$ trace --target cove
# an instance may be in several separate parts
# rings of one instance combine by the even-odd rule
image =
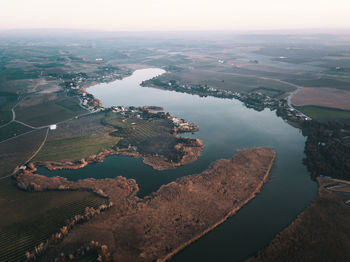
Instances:
[[[77,180],[92,177],[98,179],[110,177],[122,176],[135,179],[140,188],[139,196],[143,197],[157,190],[161,185],[166,184],[182,176],[199,173],[207,168],[214,161],[223,158],[230,158],[239,149],[261,146],[270,146],[276,151],[277,157],[268,182],[259,195],[245,206],[234,216],[202,238],[179,253],[172,261],[241,261],[268,245],[275,235],[292,222],[298,214],[304,210],[315,198],[317,194],[317,184],[311,180],[309,173],[303,164],[305,139],[299,130],[289,125],[268,108],[260,112],[247,108],[238,100],[224,99],[187,94],[145,87],[138,85],[143,81],[164,73],[163,69],[151,68],[135,71],[131,76],[105,84],[101,84],[88,88],[88,92],[101,100],[105,108],[115,105],[134,106],[163,106],[166,112],[199,125],[199,131],[194,134],[181,134],[198,138],[203,141],[205,148],[198,160],[193,163],[174,169],[158,171],[147,165],[143,164],[142,160],[124,156],[112,156],[107,158],[101,163],[92,164],[82,169],[74,170],[49,171],[44,168],[39,168],[38,173],[49,176],[61,176],[71,180]]]

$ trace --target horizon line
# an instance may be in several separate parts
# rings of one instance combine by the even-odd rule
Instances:
[[[216,29],[195,29],[183,30],[185,29],[173,30],[172,29],[166,30],[153,29],[147,30],[126,30],[120,29],[116,30],[108,29],[99,29],[77,28],[59,28],[61,27],[43,28],[36,27],[34,28],[14,28],[0,29],[0,33],[8,32],[9,33],[13,32],[26,31],[74,31],[85,32],[108,33],[197,33],[195,32],[202,33],[208,32],[213,33],[254,33],[256,34],[261,33],[278,33],[282,34],[284,33],[289,34],[291,33],[296,34],[311,33],[313,32],[319,34],[340,34],[350,35],[350,27],[311,28],[292,28],[270,29]]]

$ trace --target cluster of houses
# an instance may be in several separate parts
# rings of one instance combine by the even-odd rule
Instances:
[[[287,106],[286,111],[287,118],[288,120],[301,121],[307,121],[312,120],[312,119],[301,112],[292,107]]]
[[[194,132],[198,131],[198,126],[185,121],[184,119],[180,119],[176,117],[169,115],[168,114],[168,119],[171,120],[174,125],[174,131],[177,132]]]
[[[144,111],[143,111],[140,109],[135,107],[117,106],[112,106],[110,110],[113,112],[120,113],[123,117],[127,118],[131,117],[135,117],[139,119],[143,119],[143,117]]]
[[[73,77],[67,78],[62,76],[58,78],[64,83],[62,85],[66,88],[69,94],[79,97],[82,106],[92,112],[98,111],[102,109],[102,105],[100,101],[96,99],[90,94],[85,91],[85,87],[94,83],[104,83],[113,81],[117,79],[121,79],[125,75],[129,74],[129,72],[120,72],[120,70],[113,67],[105,66],[99,68],[99,71],[90,76],[84,73],[78,73]],[[102,61],[104,60],[99,58],[95,61]]]
[[[125,120],[131,118],[139,119],[143,119],[147,120],[153,118],[160,118],[164,119],[170,116],[170,114],[169,113],[159,112],[154,112],[150,109],[147,107],[136,107],[132,106],[128,107],[124,106],[112,106],[109,110],[112,112],[119,113],[124,119]],[[134,123],[133,123],[131,124],[136,124]]]
[[[147,107],[132,107],[134,106],[129,107],[121,106],[112,106],[109,110],[112,112],[119,113],[122,117],[122,121],[124,122],[128,119],[142,119],[146,120],[153,119],[169,119],[174,126],[174,132],[194,132],[198,130],[198,126],[187,122],[183,119],[180,119],[169,114],[164,112],[155,112]],[[131,125],[137,125],[134,121]]]
[[[82,106],[87,109],[91,112],[97,112],[103,109],[102,104],[102,102],[96,99],[91,95],[90,95],[85,92],[84,92],[79,95],[78,95],[81,102],[81,106]]]
[[[312,119],[305,115],[296,109],[288,105],[288,103],[284,100],[273,98],[262,93],[256,91],[248,93],[240,93],[235,91],[225,90],[221,90],[205,85],[196,85],[185,83],[180,83],[179,81],[171,80],[166,83],[161,83],[163,87],[180,92],[190,93],[195,94],[202,96],[213,96],[222,98],[237,99],[243,102],[247,107],[252,108],[258,111],[262,111],[266,108],[273,110],[277,110],[279,115],[288,120],[299,121],[307,121]],[[159,85],[160,81],[155,78],[144,82],[143,85],[148,86],[154,86]]]

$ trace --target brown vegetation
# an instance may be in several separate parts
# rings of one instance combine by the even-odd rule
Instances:
[[[264,261],[268,262],[279,261],[296,261],[300,262],[305,261],[316,261],[320,262],[325,261],[350,261],[350,227],[349,223],[350,215],[350,207],[343,203],[343,195],[332,193],[327,187],[334,184],[333,180],[318,177],[319,187],[319,193],[318,197],[313,204],[297,217],[293,223],[280,233],[274,239],[266,249],[258,254],[257,257],[246,260],[252,262]]]
[[[120,177],[101,180],[89,179],[72,182],[60,177],[49,178],[26,171],[16,177],[19,186],[28,190],[55,190],[88,189],[107,196],[114,205],[110,209],[86,223],[75,228],[66,236],[60,244],[50,246],[43,260],[49,260],[63,252],[67,254],[74,253],[77,249],[93,240],[108,246],[113,261],[153,261],[157,259],[162,262],[169,259],[176,253],[217,226],[236,212],[259,192],[266,181],[275,157],[274,151],[268,148],[254,148],[240,151],[230,160],[220,160],[214,163],[210,169],[198,175],[188,176],[161,187],[158,191],[143,199],[137,198],[138,187],[135,180]]]

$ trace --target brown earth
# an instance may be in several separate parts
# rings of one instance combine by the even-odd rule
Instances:
[[[268,148],[254,148],[238,151],[232,159],[216,161],[208,170],[196,175],[184,177],[161,187],[155,193],[142,199],[136,196],[139,187],[134,180],[121,177],[101,180],[89,179],[72,182],[60,177],[50,178],[33,174],[27,171],[16,176],[19,186],[24,189],[37,191],[46,190],[57,190],[88,189],[107,196],[114,203],[112,207],[89,221],[73,229],[60,244],[50,246],[42,261],[51,261],[62,252],[67,256],[82,246],[86,245],[93,240],[107,246],[113,261],[166,261],[179,251],[211,230],[233,215],[259,192],[267,179],[275,157],[275,152]]]
[[[259,253],[256,257],[246,260],[249,262],[254,262],[267,261],[265,262],[284,261],[306,262],[313,261],[321,262],[342,261],[350,261],[350,223],[350,207],[344,203],[344,198],[342,194],[338,193],[334,193],[326,187],[339,183],[332,179],[322,178],[318,177],[319,187],[319,194],[316,200],[302,213],[297,218],[293,223],[277,235],[267,248]]]
[[[342,90],[334,88],[303,88],[292,97],[292,104],[296,106],[300,106],[311,105],[320,106],[350,110],[350,91]]]

